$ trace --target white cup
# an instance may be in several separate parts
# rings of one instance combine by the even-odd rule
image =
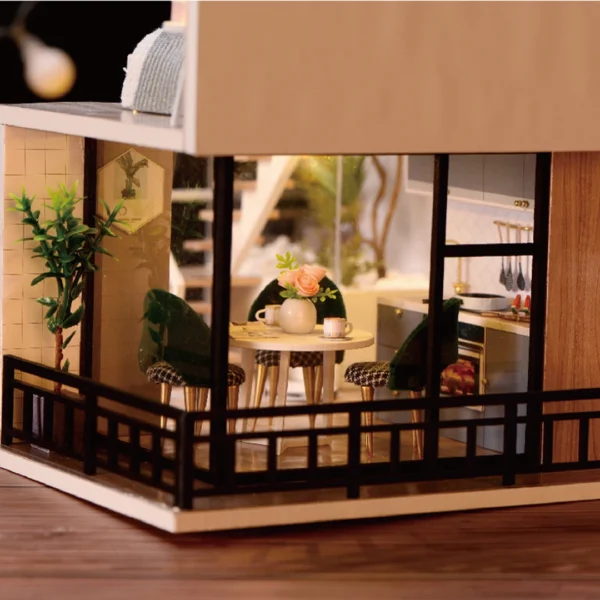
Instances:
[[[255,318],[259,321],[268,325],[275,326],[279,325],[279,312],[282,305],[275,304],[266,305],[264,309],[258,310],[255,314]],[[264,313],[264,317],[260,316]]]
[[[325,338],[331,338],[333,339],[344,338],[352,332],[353,328],[352,324],[347,322],[347,320],[343,318],[325,318],[323,325],[323,334]]]

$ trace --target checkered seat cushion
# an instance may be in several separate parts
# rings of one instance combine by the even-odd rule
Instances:
[[[178,372],[172,366],[165,362],[158,362],[147,369],[146,374],[149,381],[153,383],[166,383],[178,387],[186,385],[184,380]],[[227,385],[231,387],[239,386],[245,382],[245,373],[243,369],[236,365],[228,364],[228,370]]]
[[[351,364],[346,370],[345,375],[345,381],[361,386],[382,387],[387,387],[390,368],[389,362],[359,362]]]
[[[322,352],[292,352],[290,359],[290,367],[294,368],[299,367],[313,367],[322,365],[323,361]],[[276,351],[260,350],[256,352],[255,363],[267,367],[279,366],[280,362],[280,352]]]

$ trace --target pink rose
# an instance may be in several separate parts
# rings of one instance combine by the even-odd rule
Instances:
[[[285,288],[287,283],[292,284],[290,285],[295,286],[299,274],[299,270],[295,269],[297,270],[292,270],[286,271],[280,274],[278,278],[278,282],[281,287]]]
[[[295,284],[297,291],[298,295],[305,297],[310,297],[314,296],[318,293],[320,288],[318,280],[312,275],[305,272],[301,271],[298,276]]]
[[[305,273],[313,277],[319,282],[325,277],[326,273],[326,269],[322,267],[305,264],[300,268],[300,272]]]

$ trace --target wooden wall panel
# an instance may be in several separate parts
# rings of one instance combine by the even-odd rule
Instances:
[[[189,60],[186,122],[197,139],[189,141],[191,151],[203,155],[236,154],[359,154],[456,152],[460,153],[600,150],[600,130],[597,126],[600,52],[600,2],[294,2],[272,1],[268,2],[189,2],[188,24],[199,36],[187,45]]]
[[[600,387],[600,153],[558,153],[553,156],[550,222],[546,355],[544,388],[550,390],[592,387]],[[564,422],[556,426],[554,437],[554,459],[562,461],[576,460],[579,437],[577,423]],[[600,400],[556,404],[547,407],[546,412],[570,411],[600,409]],[[590,457],[600,459],[600,422],[596,421],[590,428]]]
[[[169,271],[171,200],[173,157],[172,152],[134,147],[140,153],[164,169],[162,213],[131,235],[118,230],[119,239],[107,238],[104,245],[119,261],[100,255],[96,259],[101,269],[96,275],[95,285],[93,378],[104,383],[135,394],[159,399],[158,386],[148,383],[138,364],[138,350],[142,329],[143,302],[147,291],[153,288],[169,289]],[[109,142],[99,142],[97,164],[101,168],[132,147],[127,145]]]

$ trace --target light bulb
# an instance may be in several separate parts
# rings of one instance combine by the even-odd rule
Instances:
[[[70,56],[64,51],[55,47],[50,47],[34,36],[28,34],[19,35],[19,44],[24,65],[24,77],[28,86],[34,93],[42,98],[49,100],[59,99],[71,90],[75,82],[76,76],[76,67]]]

